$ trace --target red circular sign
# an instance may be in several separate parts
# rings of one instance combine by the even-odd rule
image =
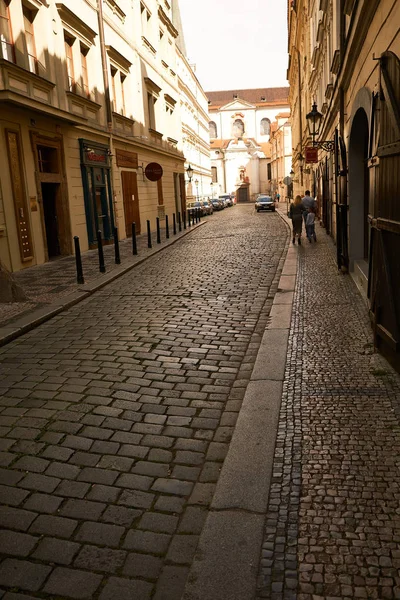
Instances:
[[[145,174],[147,178],[151,181],[157,181],[161,178],[163,174],[163,170],[160,164],[153,162],[147,165],[145,169]]]

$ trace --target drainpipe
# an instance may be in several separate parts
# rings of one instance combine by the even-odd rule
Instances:
[[[103,15],[103,0],[97,0],[98,14],[99,37],[101,53],[101,58],[103,75],[105,102],[106,106],[107,126],[109,133],[112,129],[112,115],[109,82],[106,51],[105,44],[104,26]]]
[[[99,34],[99,38],[101,54],[101,58],[103,75],[104,93],[106,113],[107,123],[107,130],[109,134],[110,166],[110,177],[111,191],[112,213],[114,226],[118,228],[116,205],[116,200],[114,195],[113,178],[113,167],[112,163],[113,149],[112,126],[113,126],[112,109],[111,105],[109,79],[107,61],[107,57],[105,43],[103,12],[103,0],[97,0],[97,10]]]

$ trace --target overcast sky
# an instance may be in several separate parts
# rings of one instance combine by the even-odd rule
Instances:
[[[204,90],[211,91],[265,87],[276,87],[288,85],[286,75],[288,59],[287,54],[287,0],[179,0],[186,47],[189,61],[196,64],[196,74]]]

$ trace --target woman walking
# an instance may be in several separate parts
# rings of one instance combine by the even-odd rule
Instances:
[[[297,195],[294,200],[290,205],[289,216],[292,220],[293,232],[293,237],[292,241],[295,245],[296,234],[298,238],[298,244],[301,245],[301,237],[303,221],[302,214],[303,211],[301,195]]]

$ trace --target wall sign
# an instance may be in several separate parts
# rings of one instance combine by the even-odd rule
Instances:
[[[305,162],[308,163],[318,163],[318,148],[316,147],[310,146],[312,147],[306,147],[305,150]]]
[[[145,174],[147,178],[151,181],[156,181],[160,180],[163,174],[163,170],[160,164],[153,162],[147,165],[145,169]]]
[[[138,167],[138,154],[136,153],[118,149],[115,150],[116,159],[116,163],[118,167],[132,168],[135,169]]]

